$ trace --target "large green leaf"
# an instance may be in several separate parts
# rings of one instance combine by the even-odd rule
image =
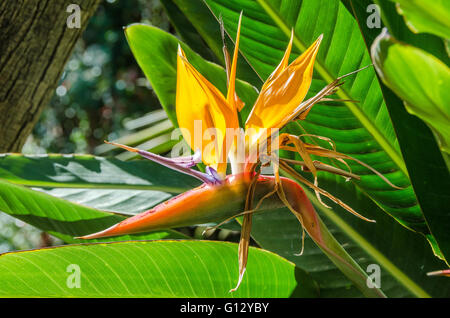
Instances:
[[[442,62],[430,54],[412,46],[399,42],[390,36],[386,35],[381,35],[374,44],[372,52],[374,62],[381,77],[385,84],[395,92],[405,103],[406,109],[426,122],[436,135],[442,150],[448,156],[450,153],[450,133],[448,128],[450,124],[450,106],[447,104],[450,99],[450,69]]]
[[[39,191],[32,190],[0,179],[0,211],[8,214],[60,238],[68,243],[78,242],[83,241],[73,238],[75,237],[97,232],[113,225],[125,219],[125,215],[98,210],[93,208],[64,200]],[[100,241],[106,242],[133,239],[183,238],[186,237],[175,231],[163,231],[161,232],[121,236],[98,240],[93,240],[93,242]],[[91,198],[97,205],[99,201],[91,196],[99,193],[94,191],[83,190],[81,198],[85,201]],[[116,192],[113,196],[116,203],[120,205],[118,201],[124,199],[121,195],[126,197],[128,201],[136,201],[136,195],[132,196],[126,196],[126,194]],[[153,201],[141,202],[141,206],[146,208],[150,205],[154,205],[160,202],[161,198],[153,198]],[[111,201],[105,205],[113,205]],[[63,174],[57,176],[63,177]]]
[[[134,215],[147,210],[158,204],[170,199],[173,195],[172,194],[160,191],[121,189],[104,189],[56,188],[50,189],[33,187],[33,190],[38,190],[59,198],[82,205],[108,212],[114,212],[126,215]]]
[[[431,34],[423,33],[417,34],[412,32],[405,24],[402,16],[397,13],[395,2],[380,0],[370,1],[372,0],[341,0],[348,10],[355,18],[366,41],[366,45],[370,48],[371,44],[380,33],[383,27],[387,27],[392,35],[399,40],[415,46],[427,51],[448,64],[450,61],[445,49],[445,45],[441,38]],[[369,18],[368,7],[373,4],[377,5],[380,12],[378,12],[381,16],[381,23],[380,28],[369,27],[366,20]],[[376,14],[372,10],[371,15]]]
[[[170,193],[181,193],[196,186],[201,183],[190,176],[185,175],[150,161],[146,160],[131,162],[123,162],[118,159],[97,157],[89,155],[66,155],[56,154],[42,155],[0,154],[0,177],[13,183],[33,187],[64,188],[124,189],[164,191]]]
[[[317,297],[319,291],[311,277],[293,264],[275,254],[251,247],[246,276],[237,292],[229,293],[236,281],[238,274],[236,263],[237,245],[223,242],[189,241],[158,241],[156,242],[130,242],[103,244],[74,245],[62,247],[11,253],[0,255],[0,296],[7,297],[254,297]],[[76,278],[79,269],[79,286]]]
[[[450,97],[450,69],[443,63],[431,55],[417,48],[399,42],[388,36],[381,35],[374,43],[372,54],[377,69],[384,83],[396,93],[403,101],[408,112],[421,118],[433,131],[439,144],[448,167],[450,167],[450,134],[448,128],[450,124],[450,109],[447,104]],[[444,255],[450,255],[450,236],[448,230],[450,223],[450,216],[443,210],[434,208],[424,211],[426,219],[437,242]],[[443,205],[450,199],[449,193],[432,193],[435,200],[442,200]],[[440,176],[445,190],[450,186],[450,176],[447,171]],[[431,188],[426,191],[432,192]]]
[[[173,125],[171,121],[166,116],[165,120],[153,124],[149,127],[141,129],[133,133],[128,134],[116,140],[112,140],[116,143],[125,144],[131,146],[137,146],[149,141],[150,140],[159,140],[161,135],[168,134],[170,137],[170,134],[173,129]],[[103,155],[108,152],[113,151],[118,151],[117,147],[106,143],[99,146],[94,150],[97,155]],[[161,143],[153,146],[152,152],[157,153],[162,153],[158,152],[153,149],[161,145]],[[119,152],[125,152],[121,148]],[[151,150],[149,149],[142,149],[145,150]],[[172,148],[170,146],[169,150]]]
[[[431,231],[435,235],[443,254],[448,256],[450,252],[445,241],[439,237],[446,237],[446,215],[450,178],[442,176],[448,175],[448,170],[442,155],[431,131],[419,118],[407,112],[402,101],[387,87],[380,81],[383,93],[400,145],[415,193]],[[397,14],[393,3],[376,1],[380,5],[383,24],[389,26],[389,32],[402,42],[406,42],[431,54],[436,58],[443,59],[448,64],[448,58],[441,40],[433,35],[425,34],[413,34],[405,25],[402,18]],[[365,24],[367,5],[372,4],[370,0],[351,1],[343,0],[358,21],[361,31],[365,38],[368,48],[370,48],[375,39],[379,34],[379,30],[370,28]],[[421,147],[411,147],[410,144],[417,144]]]
[[[406,23],[410,28],[410,29],[416,33],[422,32],[434,34],[444,38],[445,39],[450,39],[450,7],[447,0],[435,0],[431,1],[421,0],[390,0],[397,3],[399,13],[403,15]]]
[[[105,211],[116,212],[127,215],[133,215],[146,210],[170,198],[174,195],[188,190],[200,184],[200,182],[187,175],[181,174],[152,162],[145,160],[127,163],[114,159],[109,159],[87,155],[41,155],[35,156],[15,154],[5,154],[0,156],[0,178],[13,183],[27,186],[66,200]]]
[[[206,44],[202,37],[174,2],[173,0],[161,0],[161,4],[163,5],[171,23],[174,27],[177,33],[183,40],[186,43],[190,46],[196,48],[196,52],[204,58],[213,62],[217,62],[217,57]],[[199,12],[200,14],[203,12]]]

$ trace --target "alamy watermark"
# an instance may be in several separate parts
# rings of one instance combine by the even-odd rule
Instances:
[[[371,29],[376,28],[381,28],[381,24],[380,7],[375,4],[371,4],[367,6],[366,12],[371,14],[367,17],[366,23],[367,27]]]
[[[66,8],[66,12],[71,14],[67,17],[66,23],[68,28],[72,29],[77,28],[81,28],[81,9],[79,5],[75,4],[71,4]]]
[[[71,264],[67,266],[66,271],[67,272],[71,274],[67,277],[66,283],[66,286],[71,289],[76,288],[81,288],[81,269],[79,265],[75,264]]]
[[[377,264],[369,264],[367,267],[366,272],[369,274],[366,280],[367,287],[372,289],[373,288],[381,288],[381,270],[379,265]]]

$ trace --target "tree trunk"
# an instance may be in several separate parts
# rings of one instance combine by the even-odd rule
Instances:
[[[53,95],[65,65],[76,43],[101,0],[0,0],[0,152],[19,152],[39,117],[42,110],[48,103]],[[67,7],[71,4],[77,4],[81,8],[80,17],[80,27],[69,28],[68,19],[75,11],[67,12]]]

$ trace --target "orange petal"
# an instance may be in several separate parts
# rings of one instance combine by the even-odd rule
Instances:
[[[239,18],[237,34],[235,44],[234,53],[232,63],[229,72],[228,81],[229,79],[228,86],[227,101],[232,108],[241,111],[245,104],[237,95],[235,89],[236,72],[238,55],[239,51],[240,33],[242,17],[242,11]]]
[[[280,63],[263,85],[261,91],[264,91],[273,81],[275,79],[285,70],[288,65],[293,42],[294,30],[292,29],[291,33],[291,37],[288,46]]]
[[[306,51],[288,66],[287,65],[292,44],[292,37],[284,56],[280,64],[264,84],[259,96],[246,123],[246,128],[253,128],[257,130],[261,128],[281,128],[289,122],[291,114],[301,103],[305,97],[310,87],[312,80],[314,64],[322,38],[322,34]]]
[[[226,160],[227,154],[225,133],[227,128],[237,128],[239,125],[236,111],[232,109],[220,91],[196,70],[187,60],[184,52],[179,45],[178,53],[177,68],[176,111],[178,123],[180,128],[184,128],[182,132],[185,139],[193,150],[201,149],[202,153],[202,159],[205,164],[214,168],[223,176],[226,171]]]

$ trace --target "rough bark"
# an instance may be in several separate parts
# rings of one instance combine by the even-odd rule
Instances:
[[[101,0],[0,0],[0,152],[19,152],[38,119],[42,110],[48,103],[53,95],[65,65],[76,43]],[[81,28],[67,28],[67,18],[72,14],[66,11],[69,4],[78,4],[81,9]]]

